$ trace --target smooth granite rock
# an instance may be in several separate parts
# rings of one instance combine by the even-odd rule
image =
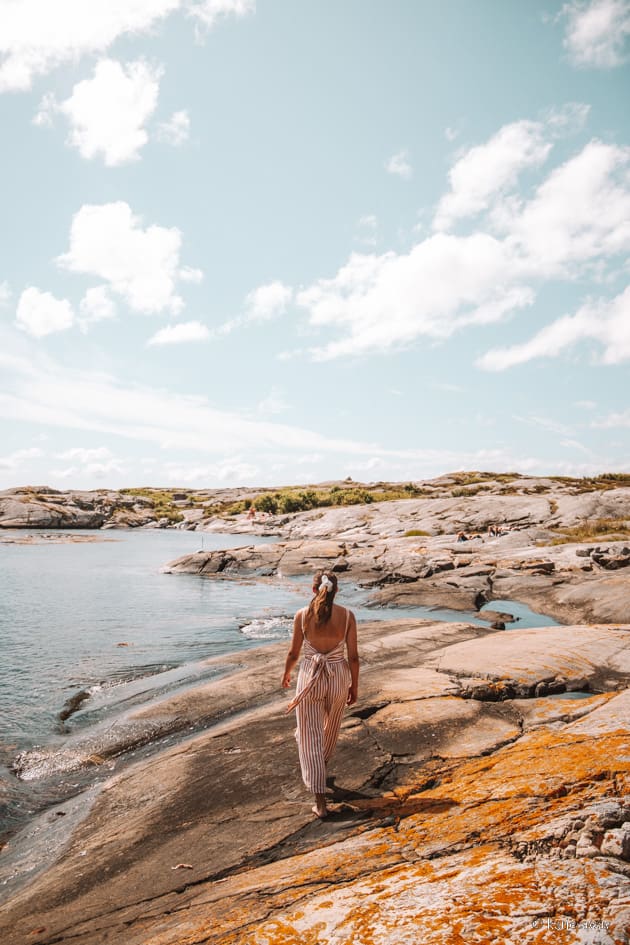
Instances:
[[[325,822],[312,818],[309,797],[301,785],[293,736],[294,718],[283,713],[288,696],[278,688],[287,645],[277,644],[239,654],[229,674],[132,713],[136,725],[204,727],[188,739],[112,774],[77,814],[77,797],[44,814],[25,837],[15,836],[0,860],[0,874],[19,858],[21,845],[35,844],[41,852],[28,882],[8,881],[0,921],[0,940],[16,945],[33,942],[81,945],[150,945],[368,942],[384,945],[417,942],[456,942],[463,931],[472,942],[548,942],[544,918],[606,923],[607,942],[622,942],[629,916],[625,826],[630,820],[630,627],[567,627],[502,633],[477,626],[409,620],[361,625],[361,700],[347,712],[329,779],[332,814]],[[461,698],[472,670],[493,681],[504,676],[524,686],[552,673],[569,675],[576,669],[590,682],[608,679],[611,691],[584,699],[534,698],[486,702]],[[68,835],[57,811],[75,819]]]

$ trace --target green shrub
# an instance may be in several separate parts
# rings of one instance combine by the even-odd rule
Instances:
[[[324,504],[341,505],[368,504],[376,500],[373,495],[365,489],[341,489],[331,496],[330,502],[321,503]]]
[[[418,529],[412,529],[404,532],[404,537],[431,537],[431,533],[424,530]]]
[[[279,496],[277,492],[275,495],[271,494],[265,494],[257,497],[253,502],[254,508],[258,511],[272,514],[276,514],[278,510],[278,500]]]

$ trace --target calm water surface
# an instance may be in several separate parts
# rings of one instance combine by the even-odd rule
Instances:
[[[210,535],[178,530],[110,531],[98,535],[99,541],[74,543],[0,544],[0,741],[22,748],[42,740],[58,727],[58,714],[69,697],[83,689],[95,694],[131,681],[169,672],[168,681],[175,682],[173,668],[257,643],[275,621],[283,631],[282,614],[295,611],[301,588],[291,585],[203,580],[194,575],[168,575],[159,571],[166,563],[181,555],[199,550],[203,539],[205,550],[252,544],[252,536]]]

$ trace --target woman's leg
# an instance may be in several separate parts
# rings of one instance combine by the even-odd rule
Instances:
[[[337,664],[329,681],[326,704],[326,713],[323,732],[323,755],[325,764],[329,761],[333,754],[336,746],[344,710],[347,703],[348,691],[351,679],[349,668],[345,662]]]
[[[326,769],[324,757],[324,729],[325,707],[323,699],[315,697],[320,686],[316,686],[296,708],[297,724],[296,736],[297,740],[300,765],[305,786],[316,795],[324,796],[326,785]]]

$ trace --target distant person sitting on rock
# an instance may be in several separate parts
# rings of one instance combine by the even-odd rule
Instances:
[[[254,507],[255,506],[250,506],[250,507],[247,514],[247,519],[250,521],[254,521],[256,516],[256,511]]]
[[[464,531],[460,531],[457,535],[457,541],[460,542],[468,541],[476,539],[481,539],[482,535],[479,533],[467,533]]]
[[[326,766],[335,749],[345,705],[353,705],[357,701],[359,666],[356,619],[351,611],[333,603],[338,588],[335,573],[316,572],[313,583],[313,597],[309,606],[298,611],[294,619],[292,642],[287,656],[282,683],[283,688],[289,688],[291,671],[297,662],[304,643],[304,653],[299,672],[295,697],[286,710],[296,709],[297,724],[296,735],[300,765],[304,784],[315,796],[314,814],[323,819],[327,814],[326,797]]]

